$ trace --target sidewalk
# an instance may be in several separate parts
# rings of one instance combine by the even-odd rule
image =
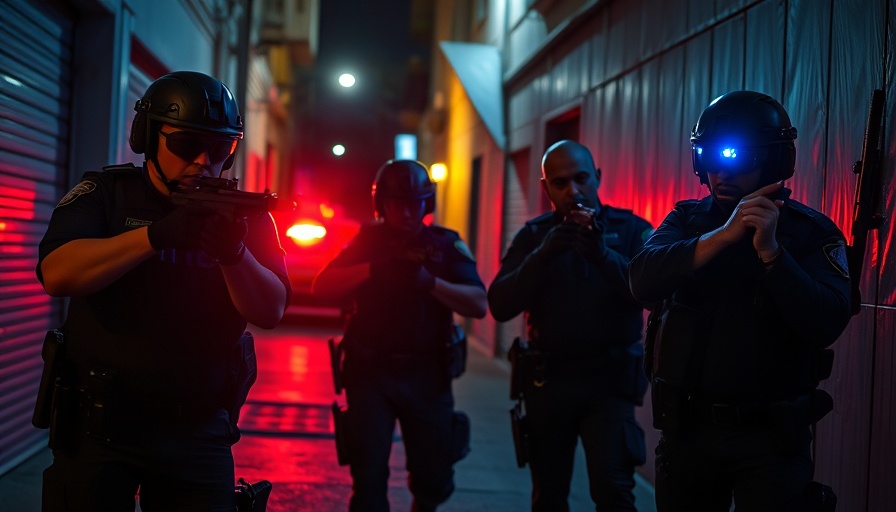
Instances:
[[[508,366],[471,346],[467,371],[455,384],[456,406],[470,416],[472,428],[470,455],[456,465],[456,492],[439,511],[452,512],[523,512],[529,509],[530,485],[528,469],[516,467],[512,444],[508,411],[512,403],[508,397]],[[274,486],[267,512],[346,511],[351,482],[348,469],[335,463],[335,450],[324,415],[305,415],[302,420],[315,419],[316,425],[306,426],[301,436],[286,430],[252,431],[251,427],[264,421],[259,412],[262,405],[255,412],[250,408],[244,412],[257,415],[245,417],[248,430],[234,449],[237,475],[253,481],[263,478],[271,479]],[[41,473],[51,460],[50,450],[44,449],[10,472],[0,477],[0,510],[14,512],[35,512],[40,510]],[[390,483],[390,500],[394,512],[404,512],[411,506],[403,460],[403,445],[397,441],[393,447]],[[577,456],[569,504],[572,512],[594,511],[589,497],[584,460],[580,447]],[[637,475],[636,500],[639,512],[655,512],[652,487]],[[328,410],[328,404],[311,404],[310,409]],[[315,345],[308,350],[319,351],[324,347]]]

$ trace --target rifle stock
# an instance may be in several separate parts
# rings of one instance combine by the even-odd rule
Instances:
[[[861,308],[861,295],[859,287],[867,242],[868,231],[879,228],[883,224],[884,216],[881,207],[882,188],[880,166],[882,150],[880,144],[885,96],[883,90],[875,89],[872,94],[862,151],[862,159],[854,164],[853,172],[858,175],[855,192],[853,209],[852,240],[847,256],[852,290],[852,314],[857,314]]]

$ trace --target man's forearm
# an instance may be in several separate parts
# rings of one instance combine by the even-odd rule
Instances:
[[[48,254],[41,263],[41,275],[44,288],[49,295],[59,297],[71,297],[88,295],[101,290],[156,253],[149,242],[146,228],[138,228],[110,238],[94,239],[78,239],[70,241]]]
[[[435,286],[432,291],[432,295],[443,304],[454,312],[466,317],[483,318],[487,311],[487,300],[485,290],[475,285],[452,283],[436,277]]]
[[[280,322],[288,305],[286,302],[288,294],[284,284],[274,272],[260,264],[248,249],[239,263],[232,265],[221,265],[220,267],[235,307],[247,321],[259,327],[267,329],[273,328]]]

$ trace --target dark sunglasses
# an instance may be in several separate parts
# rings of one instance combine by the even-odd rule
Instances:
[[[239,139],[229,137],[225,138],[219,138],[204,136],[194,132],[184,131],[171,132],[167,133],[159,130],[159,134],[165,138],[166,148],[174,155],[186,161],[194,161],[200,154],[207,153],[211,162],[215,164],[223,162],[235,152]]]
[[[694,144],[693,149],[694,163],[698,169],[706,173],[713,174],[725,171],[734,174],[740,174],[752,171],[763,165],[767,156],[767,150],[763,148],[727,146],[706,146]]]

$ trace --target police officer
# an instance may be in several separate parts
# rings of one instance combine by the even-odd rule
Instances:
[[[711,193],[705,199],[680,201],[630,264],[630,284],[635,297],[651,304],[665,301],[655,338],[651,365],[655,425],[663,431],[656,453],[656,499],[659,511],[728,511],[733,497],[738,511],[807,511],[806,494],[812,480],[813,463],[810,457],[810,425],[831,408],[830,397],[814,388],[831,368],[822,368],[823,350],[837,339],[850,319],[850,290],[843,233],[824,215],[790,198],[784,182],[794,174],[796,131],[782,105],[767,95],[751,91],[732,91],[717,98],[703,110],[691,135],[694,172]]]
[[[542,185],[555,210],[528,221],[514,238],[501,263],[501,268],[488,290],[489,308],[496,321],[506,321],[526,311],[530,347],[535,351],[535,367],[524,376],[523,392],[529,428],[529,463],[532,481],[532,511],[568,512],[568,496],[576,445],[580,437],[586,456],[591,496],[598,510],[634,511],[634,467],[645,462],[644,434],[634,417],[634,406],[641,403],[647,384],[641,368],[643,308],[629,293],[626,271],[629,259],[653,231],[648,222],[628,211],[603,204],[598,197],[601,176],[588,149],[575,141],[563,140],[549,147],[542,158]]]
[[[389,457],[396,419],[400,424],[409,472],[409,487],[414,499],[412,511],[432,511],[454,491],[453,464],[466,452],[469,427],[461,413],[455,413],[450,377],[446,368],[445,353],[453,323],[453,312],[468,317],[483,318],[487,309],[485,289],[477,272],[474,259],[456,232],[421,222],[435,207],[435,186],[422,163],[410,160],[389,160],[378,170],[372,192],[375,213],[379,221],[365,226],[340,254],[319,273],[313,284],[314,294],[351,300],[354,305],[343,339],[348,441],[353,490],[349,510],[369,512],[388,511]]]
[[[147,157],[141,169],[129,164],[89,173],[57,204],[39,248],[38,277],[50,296],[71,297],[63,329],[68,354],[54,405],[58,421],[50,426],[55,448],[53,463],[44,473],[43,510],[133,511],[137,489],[142,511],[199,510],[234,510],[234,470],[231,446],[238,436],[232,409],[235,382],[227,377],[233,369],[247,321],[265,329],[278,325],[291,295],[283,254],[270,214],[234,219],[200,207],[176,206],[171,201],[172,190],[196,183],[200,176],[216,176],[231,166],[243,129],[236,101],[224,83],[203,73],[182,71],[166,74],[151,84],[137,104],[129,142],[133,150]]]

